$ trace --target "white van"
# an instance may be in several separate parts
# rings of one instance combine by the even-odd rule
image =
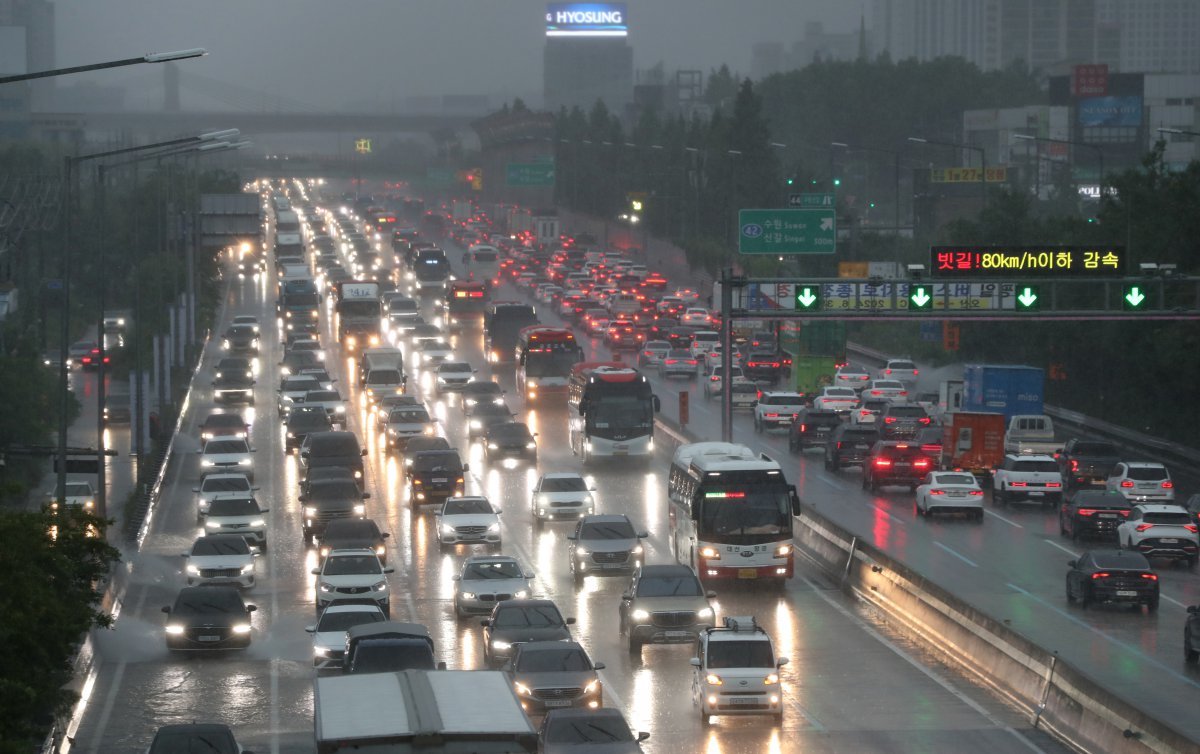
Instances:
[[[500,252],[496,247],[484,244],[472,245],[464,255],[464,260],[467,271],[467,279],[476,280],[487,282],[496,281],[500,278]]]

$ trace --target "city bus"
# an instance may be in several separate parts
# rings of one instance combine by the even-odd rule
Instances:
[[[585,362],[575,366],[569,381],[568,392],[568,418],[569,440],[572,452],[583,459],[584,464],[595,458],[638,456],[648,458],[653,452],[654,414],[660,410],[660,402],[647,378],[622,362]]]
[[[674,455],[668,479],[669,513],[671,548],[677,561],[692,566],[702,579],[789,579],[793,573],[793,517],[799,513],[799,501],[794,487],[788,483],[779,464],[765,455],[759,455],[744,445],[719,442],[701,442],[679,446]]]
[[[523,328],[519,333],[515,349],[517,390],[528,402],[552,395],[567,395],[569,378],[575,365],[583,359],[583,352],[571,328],[536,325]]]

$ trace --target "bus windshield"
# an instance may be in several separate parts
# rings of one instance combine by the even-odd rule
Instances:
[[[356,318],[379,317],[379,301],[372,299],[370,300],[350,300],[342,301],[339,307],[339,314],[344,317],[351,318]]]
[[[698,534],[702,539],[709,539],[731,544],[754,544],[791,537],[792,525],[790,498],[785,487],[774,485],[747,485],[732,489],[714,489],[704,486],[696,502]]]
[[[589,426],[596,429],[640,428],[649,427],[653,420],[653,410],[650,398],[646,396],[609,394],[590,402],[587,417]]]
[[[557,350],[527,351],[525,361],[525,372],[527,377],[546,377],[550,376],[563,377],[568,376],[578,360],[577,352],[572,347],[572,350]]]

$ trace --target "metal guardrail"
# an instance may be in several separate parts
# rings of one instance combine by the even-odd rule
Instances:
[[[1046,404],[1043,411],[1059,425],[1084,430],[1091,434],[1115,441],[1131,451],[1155,454],[1164,460],[1172,460],[1188,466],[1200,465],[1200,450],[1188,447],[1123,427],[1061,407]],[[860,344],[847,342],[847,351],[851,351],[870,360],[884,363],[893,356]]]

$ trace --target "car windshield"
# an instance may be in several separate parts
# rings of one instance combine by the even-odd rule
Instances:
[[[451,350],[449,344],[444,341],[436,340],[429,340],[431,341],[426,341],[420,344],[419,349],[425,351]]]
[[[245,555],[251,554],[245,539],[239,536],[229,536],[227,537],[203,537],[195,541],[191,552],[191,556]]]
[[[490,439],[507,441],[518,440],[528,440],[532,439],[531,435],[526,425],[519,423],[507,423],[495,427],[490,430],[489,435]]]
[[[920,406],[893,405],[887,412],[888,416],[904,418],[925,418],[927,414],[924,408]]]
[[[1162,525],[1171,525],[1184,526],[1193,523],[1191,515],[1183,511],[1177,512],[1148,512],[1144,513],[1142,518],[1143,522]]]
[[[306,496],[311,500],[342,500],[361,497],[357,486],[352,479],[329,479],[311,483]]]
[[[320,390],[307,392],[304,400],[308,402],[341,401],[341,396],[335,391]]]
[[[451,499],[446,502],[443,512],[444,515],[467,514],[489,514],[493,513],[493,509],[488,501],[483,499]]]
[[[827,397],[842,398],[856,398],[856,394],[852,388],[826,388],[823,394]]]
[[[975,481],[974,476],[967,474],[943,474],[935,477],[935,484],[944,485],[974,485]]]
[[[238,754],[239,750],[230,732],[219,730],[189,731],[181,730],[179,731],[160,731],[155,737],[148,754]]]
[[[182,593],[178,597],[173,613],[201,613],[210,612],[241,613],[245,612],[245,606],[237,592],[231,590],[214,588],[210,586]]]
[[[367,384],[399,384],[401,381],[401,375],[399,371],[394,369],[372,369],[368,375],[366,381]]]
[[[66,495],[74,497],[85,496],[91,495],[92,493],[90,486],[85,483],[68,483],[66,485]]]
[[[637,597],[697,596],[702,596],[703,592],[699,581],[692,574],[681,574],[669,576],[664,575],[644,576],[638,581],[637,592]]]
[[[523,573],[518,563],[514,561],[495,561],[493,562],[472,562],[465,565],[463,576],[463,580],[481,580],[514,579],[523,578]]]
[[[1079,442],[1074,445],[1072,452],[1075,455],[1087,455],[1110,456],[1118,455],[1117,448],[1110,443],[1102,442]]]
[[[566,492],[587,491],[587,482],[581,477],[573,476],[571,477],[544,477],[541,481],[539,491],[548,493],[557,492]]]
[[[804,400],[798,395],[769,395],[760,400],[761,405],[795,405],[799,404]]]
[[[579,744],[588,743],[626,742],[635,740],[633,735],[623,718],[618,715],[602,716],[589,715],[585,717],[570,717],[554,720],[548,727],[545,738],[547,743]]]
[[[389,307],[392,312],[409,311],[413,311],[414,312],[419,310],[419,304],[415,300],[409,299],[395,299],[390,302]]]
[[[563,626],[565,622],[555,606],[546,604],[503,608],[498,611],[491,625],[496,628],[550,628]]]
[[[306,393],[310,391],[319,390],[321,386],[318,380],[312,377],[295,377],[286,379],[282,387],[282,392],[299,392]]]
[[[878,433],[871,431],[846,431],[840,436],[840,441],[844,443],[875,443],[878,439]]]
[[[348,575],[381,574],[382,570],[378,557],[373,554],[369,555],[345,555],[327,558],[321,575],[329,576]]]
[[[1161,467],[1153,467],[1129,466],[1126,475],[1129,479],[1139,481],[1156,481],[1169,479],[1165,468]]]
[[[240,416],[233,414],[218,414],[207,417],[203,426],[210,428],[233,428],[244,429],[245,425],[245,421]]]
[[[329,429],[331,425],[328,416],[323,408],[317,407],[317,410],[310,410],[302,412],[294,412],[288,418],[287,424],[290,431],[295,432],[295,430],[316,428]]]
[[[636,534],[630,522],[626,521],[604,521],[602,522],[588,522],[583,524],[579,535],[580,539],[594,540],[635,539]]]
[[[413,459],[413,471],[462,471],[462,462],[457,452],[421,452]]]
[[[909,361],[893,361],[888,364],[888,368],[893,370],[906,371],[916,370],[915,364]]]
[[[375,523],[368,519],[337,519],[329,523],[323,538],[326,542],[335,538],[350,539],[378,539],[380,535]]]
[[[384,615],[376,608],[375,610],[359,610],[342,612],[340,611],[324,610],[317,626],[317,632],[337,632],[346,631],[355,626],[385,621]]]
[[[1059,470],[1057,463],[1049,460],[1042,461],[1038,460],[1017,460],[1013,466],[1013,470],[1019,472],[1058,472]]]
[[[245,442],[241,440],[212,440],[205,445],[204,454],[247,453],[248,449]]]
[[[515,671],[519,673],[586,671],[591,670],[592,666],[585,653],[577,647],[562,647],[564,648],[544,649],[521,652],[516,663]]]
[[[775,668],[773,652],[770,642],[762,640],[750,640],[746,641],[708,641],[708,652],[707,665],[708,669],[733,668]]]
[[[430,421],[430,417],[425,409],[417,408],[405,408],[401,409],[395,409],[389,414],[388,423],[426,423]]]
[[[236,516],[246,516],[259,514],[260,510],[255,499],[241,498],[230,499],[226,498],[212,501],[209,511],[209,517]]]
[[[438,366],[438,374],[471,372],[472,368],[469,363],[461,362],[446,362]]]
[[[314,440],[310,445],[310,453],[314,456],[360,456],[360,449],[355,435],[343,436],[322,437]]]
[[[899,390],[904,390],[905,386],[902,382],[894,380],[878,380],[874,382],[874,388],[878,389]]]

